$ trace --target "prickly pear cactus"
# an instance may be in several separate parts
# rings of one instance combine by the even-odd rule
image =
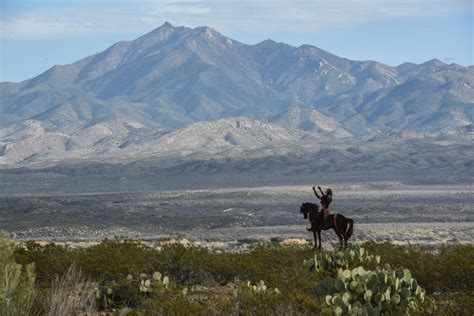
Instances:
[[[305,263],[310,270],[314,270],[318,272],[329,272],[339,268],[347,269],[350,265],[352,266],[357,264],[361,265],[374,263],[375,264],[380,264],[380,256],[373,255],[369,255],[368,251],[363,248],[356,245],[350,245],[343,251],[331,252],[317,253],[314,258],[309,260],[305,261]]]
[[[404,313],[409,310],[416,310],[425,299],[425,292],[412,277],[410,271],[401,267],[395,270],[388,264],[380,265],[381,257],[370,255],[364,248],[352,245],[344,251],[316,254],[315,258],[304,262],[310,270],[321,272],[325,275],[324,279],[314,286],[315,295],[332,308],[333,314],[338,315],[374,315],[400,313]],[[372,270],[363,267],[368,265],[372,266],[375,262],[376,268]]]
[[[94,289],[95,291],[95,297],[98,304],[100,306],[105,309],[108,309],[113,303],[112,297],[113,293],[113,292],[112,288],[108,287],[98,287]]]
[[[247,287],[257,294],[261,294],[270,293],[280,294],[280,290],[279,292],[278,288],[270,289],[266,286],[263,280],[260,280],[259,282],[254,285],[249,281],[247,283]]]
[[[152,293],[153,289],[162,288],[168,288],[170,284],[170,280],[168,276],[161,277],[163,275],[159,272],[155,272],[150,276],[145,273],[140,273],[139,277],[135,278],[131,275],[127,275],[127,281],[133,284],[137,284],[138,287],[141,293]]]

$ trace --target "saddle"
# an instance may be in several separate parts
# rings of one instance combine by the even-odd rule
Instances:
[[[319,221],[323,221],[324,219],[324,210],[322,210],[318,212],[317,215],[317,220]]]
[[[317,212],[316,220],[319,221],[323,222],[327,220],[327,218],[329,215],[329,211],[328,209],[324,209],[322,210]],[[334,219],[334,225],[336,225],[337,212],[334,216],[333,221]],[[311,228],[307,228],[307,231],[313,231],[313,226],[312,224]]]
[[[329,214],[329,209],[324,209],[320,211],[319,211],[317,215],[317,220],[320,221],[326,221],[330,213]]]

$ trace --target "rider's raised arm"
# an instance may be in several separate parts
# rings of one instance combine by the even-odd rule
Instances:
[[[319,191],[321,192],[322,196],[325,196],[325,194],[322,190],[321,187],[318,186]]]
[[[318,194],[314,186],[312,187],[314,188],[312,188],[315,194],[318,199],[322,199],[321,198]]]

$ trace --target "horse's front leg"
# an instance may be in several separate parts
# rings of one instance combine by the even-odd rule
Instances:
[[[318,249],[320,250],[321,248],[321,230],[318,230],[317,232],[319,243]]]
[[[314,247],[313,249],[316,249],[317,247],[317,240],[316,229],[313,228],[314,245]]]

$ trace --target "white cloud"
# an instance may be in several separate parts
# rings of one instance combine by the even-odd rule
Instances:
[[[88,28],[88,23],[78,22],[72,19],[62,18],[47,18],[40,16],[26,16],[28,15],[11,20],[2,21],[1,27],[2,37],[14,38],[19,37],[41,37],[39,38],[61,36],[67,34],[85,34],[93,30],[91,24]]]
[[[166,20],[177,25],[195,26],[204,25],[212,26],[224,32],[251,31],[297,31],[312,32],[335,28],[347,27],[357,23],[431,15],[456,10],[472,10],[472,2],[461,0],[456,1],[434,0],[425,1],[421,0],[389,1],[368,0],[316,1],[264,1],[260,0],[222,1],[181,1],[167,2],[150,0],[137,2],[127,1],[111,2],[102,0],[97,3],[92,2],[68,2],[64,7],[43,5],[38,5],[33,9],[8,10],[8,14],[1,15],[1,37],[18,38],[38,38],[95,34],[110,34],[143,33],[157,26]]]

